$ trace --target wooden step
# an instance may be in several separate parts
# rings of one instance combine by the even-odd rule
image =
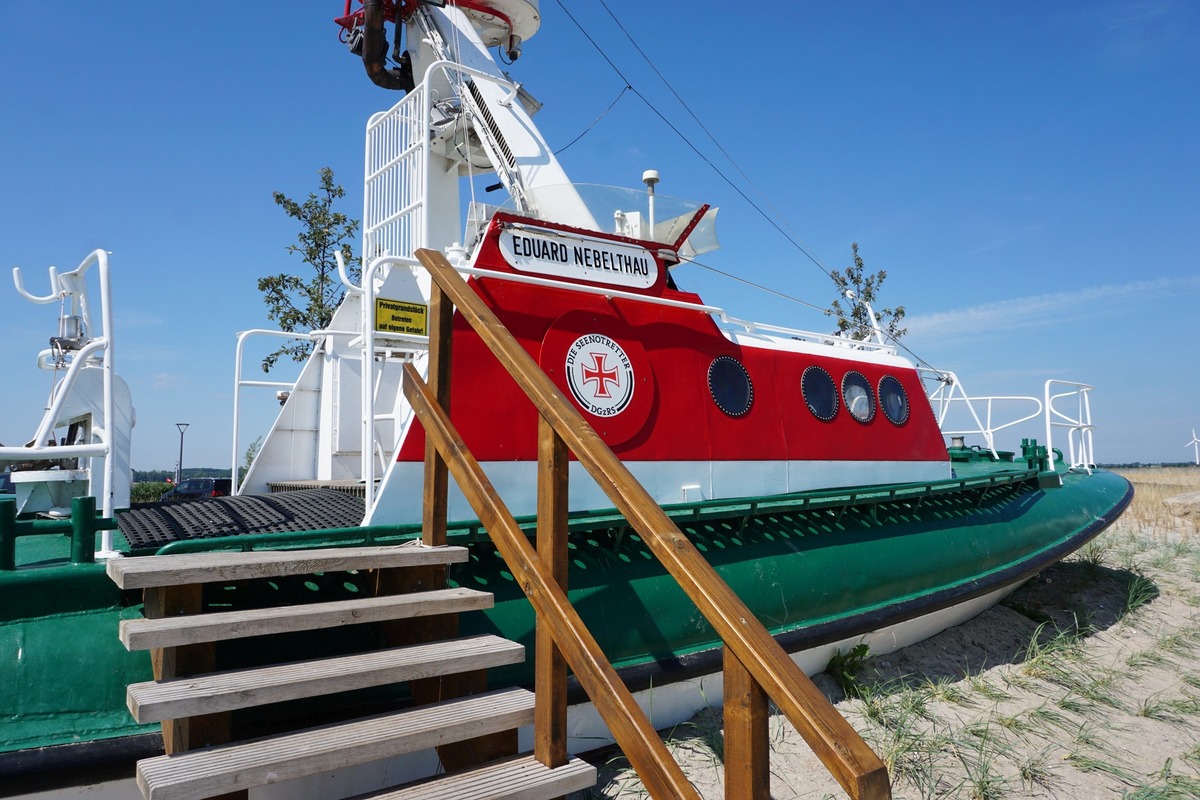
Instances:
[[[196,716],[443,675],[518,663],[524,659],[524,646],[492,635],[470,637],[317,660],[131,684],[127,691],[127,704],[137,723],[147,723]]]
[[[487,609],[493,607],[493,595],[462,587],[425,592],[249,610],[149,619],[125,620],[119,623],[119,637],[129,651],[172,647],[279,633],[319,629],[357,624]]]
[[[172,586],[351,570],[394,568],[465,562],[469,556],[464,547],[425,547],[417,542],[397,546],[263,551],[202,553],[110,559],[107,565],[108,576],[122,589]]]
[[[534,700],[532,693],[522,689],[506,689],[350,722],[323,726],[288,734],[147,759],[137,763],[137,783],[146,800],[196,800],[365,763],[532,724]]]
[[[544,766],[531,755],[524,755],[424,781],[409,786],[358,796],[350,800],[445,800],[449,798],[462,798],[466,800],[550,800],[594,786],[596,782],[596,768],[581,759],[570,759],[566,765],[555,769]]]

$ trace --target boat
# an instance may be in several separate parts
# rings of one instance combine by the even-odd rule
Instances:
[[[237,338],[232,497],[131,507],[129,449],[135,418],[130,392],[116,372],[108,254],[95,250],[72,272],[50,271],[50,293],[34,295],[14,270],[17,292],[32,303],[63,303],[58,330],[37,364],[62,376],[44,419],[26,447],[0,447],[17,492],[0,503],[0,632],[5,707],[0,716],[0,774],[35,787],[49,776],[162,752],[160,727],[135,722],[126,708],[126,686],[154,678],[150,655],[126,650],[116,636],[119,625],[142,617],[144,598],[109,575],[189,553],[239,557],[304,549],[406,546],[429,537],[430,464],[483,471],[487,498],[502,498],[508,516],[486,516],[470,487],[446,483],[438,544],[463,546],[467,560],[448,567],[448,586],[490,591],[493,608],[461,617],[460,636],[501,636],[534,651],[537,622],[522,576],[495,537],[504,519],[535,539],[547,490],[539,466],[558,458],[558,506],[567,535],[566,597],[622,681],[660,728],[674,724],[721,697],[721,669],[732,643],[662,562],[661,547],[696,553],[805,674],[820,672],[834,655],[864,643],[875,655],[903,647],[976,615],[1110,526],[1132,499],[1129,482],[1095,465],[1089,385],[1049,380],[1022,418],[996,422],[992,398],[970,398],[956,374],[912,362],[877,324],[862,338],[746,321],[680,287],[672,270],[716,248],[716,208],[660,195],[653,170],[638,189],[574,185],[533,121],[539,103],[497,65],[491,47],[514,61],[541,25],[537,0],[368,1],[338,20],[370,79],[401,98],[367,123],[361,273],[341,264],[345,296],[327,328],[308,335],[314,349],[295,382],[266,382],[244,374],[246,344],[279,331],[247,331]],[[365,572],[330,572],[295,583],[270,583],[293,604],[340,599],[369,591]],[[582,681],[570,690],[569,752],[584,752],[613,741]],[[246,445],[240,417],[253,391],[281,406],[245,476],[236,469]],[[450,451],[470,450],[469,460],[428,453],[441,419],[419,394],[425,381],[445,411]],[[492,172],[509,198],[501,205],[467,202],[462,183]],[[529,663],[490,668],[489,687],[527,686],[535,680]],[[204,596],[207,606],[252,608],[260,596],[237,585]],[[351,625],[321,639],[328,652],[352,652],[368,634]],[[1036,423],[1045,434],[1002,449],[998,434]],[[221,654],[231,665],[255,660],[254,652],[234,645]],[[385,63],[387,24],[393,24],[396,67]],[[100,303],[91,303],[87,275],[97,270]],[[649,533],[635,516],[661,521]]]

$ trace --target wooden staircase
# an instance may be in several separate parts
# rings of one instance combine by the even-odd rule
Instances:
[[[410,546],[191,554],[109,561],[108,574],[122,589],[143,589],[146,619],[123,621],[118,635],[129,650],[151,650],[155,681],[130,685],[126,698],[137,722],[162,722],[166,755],[138,762],[137,782],[146,800],[246,797],[250,789],[437,747],[453,773],[360,797],[393,800],[404,798],[554,798],[595,784],[595,768],[575,758],[555,770],[516,752],[515,730],[534,721],[534,694],[521,688],[481,692],[484,669],[522,662],[524,646],[493,636],[429,639],[432,631],[453,635],[457,613],[492,607],[492,595],[468,589],[428,588],[441,583],[436,571],[468,558],[465,548]],[[217,642],[381,622],[416,642],[360,653],[223,671],[215,670]],[[233,711],[409,681],[418,706],[238,741],[231,720]],[[271,608],[203,613],[203,585],[334,572],[371,570],[380,589],[415,587],[416,591]],[[472,765],[479,753],[500,757]]]

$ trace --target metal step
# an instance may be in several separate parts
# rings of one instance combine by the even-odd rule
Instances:
[[[107,566],[108,576],[122,589],[172,586],[361,569],[379,569],[465,562],[469,556],[464,547],[425,547],[416,542],[397,546],[205,553],[110,559]]]
[[[127,704],[137,723],[149,723],[215,713],[285,701],[518,663],[524,660],[524,646],[492,635],[477,636],[309,661],[212,673],[196,676],[131,684],[127,690]]]
[[[196,800],[365,763],[533,724],[534,694],[523,689],[506,689],[407,710],[379,715],[352,722],[323,726],[288,734],[174,754],[140,761],[137,767],[137,783],[146,800]]]
[[[399,595],[360,598],[311,604],[161,618],[124,620],[119,623],[119,636],[126,649],[133,651],[172,647],[289,632],[320,629],[399,619],[407,619],[491,608],[494,603],[493,594],[464,588],[454,588]]]
[[[349,800],[445,800],[449,798],[461,798],[465,800],[551,800],[594,786],[596,782],[596,768],[581,759],[571,759],[564,766],[552,769],[541,764],[531,755],[524,755],[424,781],[409,786],[357,796]]]

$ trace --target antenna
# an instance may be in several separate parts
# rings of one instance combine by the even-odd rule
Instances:
[[[1200,467],[1200,438],[1197,437],[1194,427],[1192,430],[1192,440],[1185,445],[1185,447],[1192,446],[1194,451],[1194,460],[1196,465]]]

